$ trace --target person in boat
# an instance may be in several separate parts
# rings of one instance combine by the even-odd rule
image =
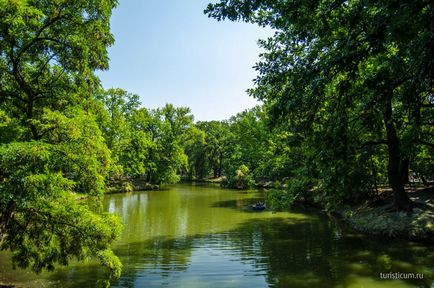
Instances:
[[[265,203],[261,202],[258,202],[254,205],[252,205],[252,209],[255,210],[263,210],[267,207],[265,207]]]

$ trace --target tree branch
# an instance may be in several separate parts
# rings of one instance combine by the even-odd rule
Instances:
[[[60,15],[61,10],[60,10],[57,16],[53,18],[42,26],[38,31],[33,39],[23,47],[21,49],[18,53],[17,56],[17,58],[19,58],[27,51],[37,42],[41,40],[45,40],[43,39],[47,37],[39,37],[45,29],[46,29],[55,23],[63,18],[64,17]]]
[[[367,147],[366,146],[383,145],[387,145],[388,143],[388,141],[383,139],[380,140],[368,141],[361,145],[360,149]]]
[[[423,145],[433,148],[434,148],[434,143],[426,142],[428,141],[419,140],[418,142]]]
[[[426,108],[434,108],[434,103],[429,103],[431,104],[421,104],[421,107]]]
[[[36,80],[36,82],[38,82],[40,78],[43,73],[43,72],[48,65],[50,61],[54,59],[60,53],[52,53],[54,54],[50,55],[44,63],[44,64],[41,65],[37,73],[35,78]]]

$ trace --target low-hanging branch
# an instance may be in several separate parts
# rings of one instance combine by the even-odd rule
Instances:
[[[378,140],[368,141],[362,144],[359,149],[362,149],[368,146],[381,145],[388,145],[388,141],[384,139],[380,139],[382,140]]]

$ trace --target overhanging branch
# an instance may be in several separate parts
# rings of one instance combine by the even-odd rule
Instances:
[[[388,141],[383,139],[380,140],[368,141],[362,144],[363,145],[359,148],[362,149],[368,146],[381,145],[387,145],[388,143]]]
[[[426,142],[428,141],[419,140],[418,142],[423,145],[433,148],[434,148],[434,143]]]

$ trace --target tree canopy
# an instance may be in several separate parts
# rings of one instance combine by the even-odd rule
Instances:
[[[419,173],[424,173],[419,165],[422,160],[427,165],[432,165],[433,151],[433,80],[434,62],[431,56],[434,51],[433,4],[429,1],[341,1],[319,0],[311,1],[223,0],[218,3],[209,5],[205,12],[218,20],[229,19],[233,21],[241,20],[271,27],[275,30],[274,36],[259,42],[265,52],[261,55],[263,60],[255,66],[259,73],[254,89],[249,90],[251,95],[265,102],[275,123],[287,123],[290,130],[303,143],[309,143],[302,156],[309,164],[306,175],[318,179],[318,185],[331,195],[336,191],[350,194],[370,184],[372,177],[370,168],[372,161],[386,159],[387,176],[394,193],[396,209],[410,210],[412,205],[403,187],[410,168]]]
[[[30,267],[38,273],[43,269],[53,269],[55,264],[67,264],[72,258],[83,259],[93,256],[98,257],[109,270],[111,276],[119,277],[122,264],[110,249],[110,245],[121,232],[121,224],[117,217],[102,212],[101,202],[104,191],[106,177],[112,163],[111,156],[97,122],[97,105],[94,96],[99,87],[99,80],[94,74],[95,69],[108,69],[107,47],[113,43],[109,21],[112,9],[116,6],[117,1],[18,1],[2,0],[0,4],[0,113],[1,117],[0,140],[0,249],[13,251],[13,262],[21,267]]]
[[[166,104],[163,108],[149,109],[141,106],[139,96],[117,88],[103,89],[94,70],[108,68],[107,47],[113,44],[109,20],[117,1],[68,1],[64,0],[24,1],[0,0],[0,249],[11,251],[14,265],[39,271],[54,269],[56,264],[66,265],[73,259],[99,258],[111,277],[119,277],[122,265],[109,247],[122,231],[121,219],[102,210],[102,199],[112,179],[140,180],[152,184],[174,183],[187,174],[190,179],[216,178],[225,179],[224,185],[241,189],[271,182],[284,189],[270,193],[278,207],[291,202],[298,197],[319,197],[330,208],[343,202],[359,202],[374,195],[379,183],[388,182],[393,191],[395,209],[410,211],[413,205],[404,189],[411,173],[426,183],[434,177],[434,93],[433,85],[434,63],[434,4],[424,0],[413,1],[251,0],[225,0],[209,5],[205,12],[216,19],[242,20],[273,28],[275,36],[258,41],[265,52],[261,54],[262,60],[255,67],[259,74],[249,94],[263,101],[263,105],[244,111],[225,121],[203,121],[195,123],[189,108]]]

